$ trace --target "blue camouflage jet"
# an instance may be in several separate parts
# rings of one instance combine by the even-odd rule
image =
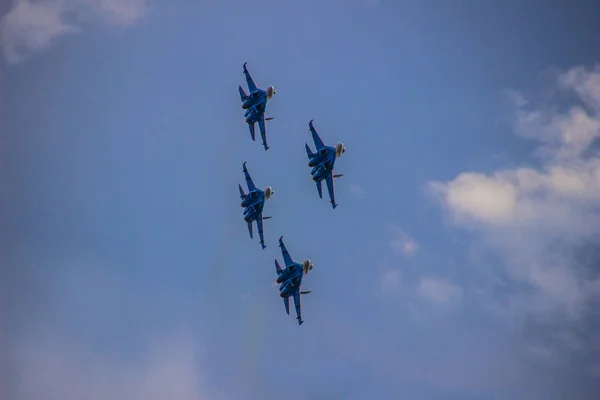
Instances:
[[[333,174],[333,170],[336,159],[340,157],[344,153],[346,149],[343,143],[337,143],[334,147],[325,145],[316,131],[313,125],[313,119],[309,123],[309,127],[316,149],[314,154],[305,142],[306,151],[309,159],[308,167],[312,167],[311,174],[313,180],[316,184],[319,196],[322,200],[322,182],[325,178],[332,207],[336,208],[334,188],[333,180],[342,176]]]
[[[303,277],[306,274],[313,268],[312,262],[307,258],[302,264],[294,262],[290,256],[282,240],[283,236],[279,237],[279,247],[281,247],[285,266],[283,270],[275,258],[275,264],[278,277],[275,283],[279,283],[280,297],[283,298],[286,311],[289,316],[289,296],[293,296],[297,317],[299,326],[304,322],[301,315],[301,310],[300,295],[305,295],[311,291],[301,292],[300,289]]]
[[[249,127],[252,140],[255,141],[255,123],[258,122],[260,132],[265,150],[266,152],[269,148],[267,144],[265,122],[275,118],[265,118],[265,112],[267,103],[276,92],[274,87],[270,86],[265,90],[258,88],[255,84],[246,67],[247,62],[243,64],[243,69],[250,94],[248,96],[240,84],[239,91],[242,103],[242,109],[246,110],[244,116]]]
[[[265,200],[269,199],[274,193],[273,187],[267,186],[264,191],[256,188],[246,166],[246,162],[243,163],[243,170],[248,188],[249,193],[245,194],[240,184],[239,186],[240,198],[242,199],[241,206],[245,208],[243,213],[244,219],[247,223],[250,236],[253,239],[252,222],[256,220],[261,245],[263,249],[267,246],[264,245],[263,228],[263,220],[271,218],[262,216]]]

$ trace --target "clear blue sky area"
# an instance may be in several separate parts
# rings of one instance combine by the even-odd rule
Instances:
[[[522,167],[544,170],[536,142],[515,134],[509,88],[542,105],[552,96],[552,74],[576,67],[593,68],[598,59],[600,7],[592,1],[388,1],[384,0],[230,1],[46,1],[43,8],[19,0],[0,6],[0,35],[5,57],[1,62],[1,279],[3,394],[6,400],[371,399],[590,399],[599,386],[598,317],[586,308],[574,320],[553,316],[556,310],[531,311],[537,287],[512,268],[504,247],[488,245],[497,232],[456,225],[453,212],[430,191],[430,182],[449,183],[465,172],[489,173]],[[344,143],[348,151],[335,163],[337,208],[333,211],[326,193],[321,201],[311,178],[303,143],[313,145],[307,125],[311,118],[326,144]],[[303,279],[303,326],[287,314],[275,285],[274,257],[283,262],[276,240],[282,236],[295,262],[310,258],[315,268]],[[246,86],[242,71],[244,61],[259,88],[274,85],[278,92],[267,105],[269,152],[250,138],[236,86]],[[244,160],[258,188],[272,186],[276,193],[265,205],[265,250],[248,236],[238,193]],[[561,107],[577,101],[567,96]]]

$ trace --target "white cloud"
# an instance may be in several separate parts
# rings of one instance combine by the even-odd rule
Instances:
[[[169,399],[180,400],[201,400],[214,398],[207,395],[202,380],[203,371],[199,369],[196,359],[197,350],[193,340],[188,337],[176,337],[159,340],[149,345],[145,356],[134,362],[122,358],[114,359],[85,347],[60,339],[54,341],[37,337],[22,341],[15,347],[15,371],[19,377],[19,383],[11,397],[15,400],[41,399],[54,400],[123,400],[136,399],[159,400]]]
[[[562,110],[552,106],[533,107],[520,93],[508,91],[516,107],[515,130],[519,136],[540,142],[537,153],[539,165],[500,170],[487,174],[474,171],[462,173],[449,182],[430,182],[430,188],[443,205],[454,224],[477,231],[477,242],[503,270],[498,274],[524,286],[508,295],[507,315],[524,317],[533,314],[537,317],[562,315],[572,321],[578,320],[583,314],[598,286],[598,278],[574,259],[579,244],[592,242],[600,232],[600,158],[593,145],[600,139],[600,69],[587,69],[579,66],[557,76],[557,85],[579,96],[580,103]]]
[[[428,278],[422,278],[418,287],[418,293],[421,298],[431,303],[436,304],[454,305],[461,301],[462,297],[462,290],[455,284],[449,280],[442,278],[426,277]]]
[[[435,183],[431,184],[432,189],[444,197],[445,202],[457,218],[469,218],[493,224],[504,222],[514,217],[517,193],[513,184],[502,177],[491,177],[478,173],[463,173],[454,180],[448,183]]]
[[[15,0],[11,9],[0,21],[0,43],[7,61],[11,64],[22,62],[34,54],[48,50],[57,39],[65,35],[79,32],[80,28],[74,22],[97,19],[109,24],[128,25],[133,24],[145,15],[146,9],[146,0]]]
[[[390,248],[397,254],[403,254],[409,256],[417,252],[419,248],[419,244],[405,232],[399,227],[394,227],[394,238],[389,244]]]

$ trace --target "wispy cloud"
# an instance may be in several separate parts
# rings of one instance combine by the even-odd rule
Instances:
[[[390,248],[397,254],[403,254],[406,256],[410,256],[416,253],[419,249],[419,244],[404,231],[398,226],[393,227],[394,238],[389,244]]]
[[[69,34],[80,32],[82,23],[96,20],[111,24],[128,25],[135,23],[145,15],[147,5],[145,0],[44,0],[40,1],[24,0],[15,0],[11,9],[0,21],[0,42],[5,57],[10,64],[15,64],[23,61],[35,54],[50,49],[59,38]]]
[[[363,188],[360,185],[356,184],[351,184],[349,187],[350,192],[357,197],[362,198],[365,192]]]
[[[498,280],[516,283],[502,303],[507,316],[569,326],[584,318],[592,300],[598,296],[596,289],[600,273],[597,266],[587,265],[576,256],[584,245],[594,246],[600,233],[600,158],[595,146],[600,138],[600,68],[588,69],[579,66],[557,76],[556,86],[579,97],[579,102],[563,110],[547,105],[535,107],[521,94],[514,91],[508,93],[515,106],[515,130],[518,136],[540,142],[536,154],[539,165],[497,171],[490,173],[466,172],[447,182],[431,182],[430,188],[446,210],[452,223],[475,232],[479,238],[478,244],[488,255],[498,261]],[[549,352],[550,346],[536,344],[530,351],[547,360],[554,359]]]
[[[402,283],[402,275],[400,270],[396,269],[388,269],[380,274],[380,280],[381,290],[383,294],[387,294],[394,293],[400,290]]]
[[[418,293],[421,298],[431,303],[441,305],[456,305],[462,300],[462,290],[455,284],[449,280],[444,278],[430,277],[426,277],[420,280],[418,288]]]

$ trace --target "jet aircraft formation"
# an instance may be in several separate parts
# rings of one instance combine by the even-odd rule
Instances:
[[[333,210],[338,206],[335,200],[334,179],[343,176],[334,174],[335,160],[345,153],[345,147],[343,143],[338,143],[334,146],[327,146],[317,132],[311,119],[309,126],[315,148],[315,153],[305,142],[305,149],[309,160],[307,165],[311,168],[311,176],[317,187],[318,196],[322,199],[322,182],[325,181]],[[279,242],[285,267],[281,267],[279,263],[275,258],[277,278],[276,282],[279,286],[280,296],[283,300],[287,314],[289,315],[289,296],[293,297],[299,326],[304,322],[301,313],[300,296],[311,292],[301,290],[302,279],[313,267],[312,262],[308,259],[301,263],[294,262],[286,248],[281,235]],[[268,150],[266,127],[266,122],[274,119],[264,117],[268,103],[276,92],[274,86],[270,86],[266,89],[257,88],[244,62],[243,69],[249,93],[245,92],[240,84],[239,92],[242,103],[242,109],[246,110],[244,115],[250,131],[251,139],[255,142],[255,124],[258,123],[264,149]],[[239,190],[244,219],[247,224],[250,238],[253,238],[253,221],[256,223],[262,249],[266,248],[264,241],[263,221],[272,217],[263,215],[265,202],[273,196],[274,192],[272,187],[266,186],[264,190],[257,188],[244,162],[242,170],[245,176],[248,193],[239,184]]]

